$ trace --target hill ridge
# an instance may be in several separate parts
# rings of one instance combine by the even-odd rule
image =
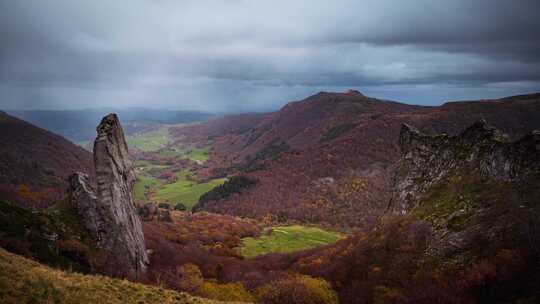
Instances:
[[[0,116],[0,157],[0,199],[10,200],[26,206],[39,207],[46,207],[51,205],[62,198],[67,187],[67,178],[72,172],[81,171],[88,173],[92,178],[94,174],[92,157],[90,153],[59,135],[31,124],[25,121],[2,112]]]

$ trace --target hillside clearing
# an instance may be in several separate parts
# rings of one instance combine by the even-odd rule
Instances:
[[[215,187],[224,183],[227,180],[224,178],[211,180],[207,182],[200,183],[190,180],[190,173],[187,171],[183,171],[177,174],[178,180],[173,183],[164,185],[158,189],[153,197],[157,202],[165,201],[174,204],[180,202],[184,204],[189,211],[195,205],[201,196]]]
[[[308,249],[333,243],[344,237],[344,235],[338,232],[328,231],[315,227],[310,227],[296,225],[292,226],[286,226],[274,227],[269,234],[265,234],[258,238],[253,238],[249,237],[243,239],[243,244],[239,249],[242,255],[247,258],[251,258],[260,255],[270,253],[284,253],[298,251]]]

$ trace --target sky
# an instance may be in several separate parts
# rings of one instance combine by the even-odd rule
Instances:
[[[217,1],[195,0],[113,0],[0,0],[0,109],[80,109],[100,107],[139,107],[224,112],[267,111],[277,109],[290,101],[299,100],[321,91],[345,91],[353,88],[369,96],[415,104],[436,105],[449,101],[494,98],[540,91],[540,1],[536,0],[362,0],[227,0]]]

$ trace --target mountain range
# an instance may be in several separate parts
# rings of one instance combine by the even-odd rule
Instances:
[[[15,302],[24,295],[3,291],[16,278],[24,278],[36,300],[63,299],[82,286],[92,286],[101,292],[109,288],[117,301],[123,293],[136,292],[131,299],[154,302],[193,303],[203,300],[168,290],[173,289],[216,300],[269,303],[536,303],[540,297],[540,191],[540,121],[540,93],[489,100],[451,102],[432,107],[411,105],[369,97],[355,90],[339,93],[324,91],[270,113],[246,113],[213,118],[193,124],[161,124],[167,141],[130,155],[118,116],[108,114],[98,127],[94,155],[57,135],[2,112],[0,118],[0,214],[0,246],[11,251],[64,271],[59,272],[0,250],[0,263],[9,266],[9,273],[0,271],[0,294]],[[271,240],[262,244],[264,254],[249,257],[241,254],[247,243],[280,235],[290,247],[297,239],[285,227],[307,227],[334,231],[338,237],[325,243],[317,230],[316,245],[296,250],[274,251],[266,249],[275,245]],[[158,191],[180,191],[218,180],[223,182],[201,196],[190,211],[179,201],[137,201],[137,190],[146,198],[167,197],[150,195],[156,185],[166,187]],[[95,274],[123,277],[159,288],[124,283]],[[131,260],[136,276],[120,271]],[[193,156],[197,149],[208,151],[208,159]],[[29,278],[29,268],[39,273],[39,281]],[[139,174],[139,189],[133,175]],[[85,292],[76,293],[87,301]]]
[[[237,172],[259,181],[256,186],[242,193],[198,206],[201,210],[261,218],[268,214],[280,214],[285,218],[310,223],[325,223],[344,226],[372,228],[386,208],[392,197],[392,181],[399,159],[399,135],[403,122],[412,125],[429,134],[444,133],[454,135],[480,119],[484,119],[513,138],[519,138],[531,130],[540,129],[540,94],[517,96],[494,100],[450,102],[437,107],[425,107],[409,105],[367,97],[356,91],[350,91],[345,93],[330,93],[322,92],[301,101],[290,103],[277,112],[262,114],[248,114],[211,120],[207,123],[173,130],[173,135],[186,137],[198,141],[203,139],[213,143],[215,157],[205,174],[218,176],[224,172]]]

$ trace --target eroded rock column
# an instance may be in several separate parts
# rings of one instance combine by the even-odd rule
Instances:
[[[146,271],[148,262],[141,222],[139,218],[133,201],[132,194],[135,177],[123,131],[117,116],[112,113],[103,118],[97,129],[97,137],[94,144],[94,160],[96,173],[97,187],[95,191],[90,187],[85,175],[76,172],[70,179],[70,195],[72,203],[81,217],[81,221],[94,239],[98,247],[105,255],[102,262],[103,272],[112,275],[138,278]]]

